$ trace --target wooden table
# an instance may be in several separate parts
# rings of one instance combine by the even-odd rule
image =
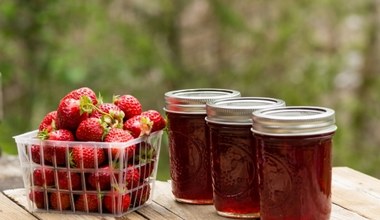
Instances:
[[[169,182],[156,181],[156,186],[153,198],[153,202],[139,210],[118,218],[100,216],[67,214],[45,213],[38,212],[34,213],[28,212],[25,207],[26,203],[25,191],[21,189],[6,190],[0,193],[0,220],[16,220],[20,219],[25,220],[33,219],[54,220],[81,220],[94,219],[103,220],[122,219],[129,220],[152,219],[156,220],[163,219],[205,219],[209,220],[216,219],[227,219],[217,215],[212,205],[193,205],[183,204],[175,202],[171,193],[171,188]],[[331,219],[336,220],[351,220],[380,219],[380,180],[346,167],[337,167],[333,169],[332,194],[332,210]]]

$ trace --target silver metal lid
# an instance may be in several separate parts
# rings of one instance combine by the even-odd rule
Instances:
[[[171,91],[165,93],[165,106],[164,110],[167,112],[176,113],[199,114],[206,114],[206,103],[214,100],[233,97],[240,97],[240,92],[235,90],[212,88],[197,88],[195,89],[187,89]]]
[[[245,125],[250,125],[252,122],[252,112],[257,110],[285,106],[285,102],[283,100],[271,98],[261,97],[237,97],[235,98],[221,99],[212,101],[207,103],[206,107],[207,113],[206,121],[214,123],[222,124]]]
[[[260,134],[276,136],[297,136],[314,135],[334,132],[338,128],[335,124],[335,114],[334,110],[328,108],[309,106],[289,106],[279,108],[259,110],[252,113],[252,132]]]

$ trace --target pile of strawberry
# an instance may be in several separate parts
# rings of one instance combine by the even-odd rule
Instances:
[[[152,143],[147,136],[154,136],[153,132],[165,129],[166,122],[157,110],[143,111],[141,104],[138,99],[131,95],[114,96],[113,101],[109,103],[103,102],[89,87],[83,87],[70,92],[61,99],[56,110],[46,114],[39,125],[38,138],[44,141],[29,145],[27,151],[33,164],[31,172],[31,189],[29,195],[30,200],[39,208],[49,210],[69,210],[77,212],[92,212],[120,214],[142,205],[149,199],[151,188],[151,176],[157,161],[157,143]],[[140,141],[133,142],[138,138]]]

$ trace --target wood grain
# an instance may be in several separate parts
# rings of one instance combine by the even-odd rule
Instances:
[[[0,212],[1,220],[14,220],[18,219],[27,220],[36,220],[37,218],[30,214],[20,206],[15,205],[15,203],[10,199],[2,193],[0,193]]]
[[[333,168],[332,193],[332,202],[363,217],[370,219],[379,219],[380,215],[380,180],[349,168],[345,167]]]
[[[89,215],[63,214],[40,212],[29,213],[26,211],[27,203],[24,189],[17,189],[7,190],[0,194],[0,220],[11,220],[20,219],[33,220],[39,219],[44,220],[139,220],[148,219],[159,220],[174,219],[172,220],[193,219],[225,220],[226,218],[217,215],[213,205],[195,205],[179,203],[175,201],[171,191],[171,186],[169,182],[156,181],[153,193],[153,201],[148,205],[136,211],[120,217],[116,217],[100,215]],[[332,207],[331,220],[360,220],[379,219],[380,213],[380,180],[346,167],[333,168],[332,193]]]

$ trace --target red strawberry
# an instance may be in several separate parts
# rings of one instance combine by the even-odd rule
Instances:
[[[87,181],[88,183],[92,188],[93,189],[105,190],[109,190],[111,186],[111,178],[113,178],[114,177],[112,173],[112,171],[114,169],[107,165],[107,166],[99,168],[98,172],[94,172],[90,173],[87,177]],[[114,181],[118,181],[117,179]]]
[[[96,118],[87,118],[80,123],[76,131],[76,138],[81,141],[102,141],[104,137],[107,133],[107,125],[102,122],[102,119]]]
[[[65,210],[70,209],[71,205],[71,201],[70,196],[68,193],[65,193],[57,191],[51,193],[49,198],[50,206],[52,209],[57,210]]]
[[[71,171],[69,176],[69,173],[66,171],[59,171],[58,174],[58,185],[59,189],[67,189],[78,190],[82,188],[81,177],[81,175],[77,173],[72,172]]]
[[[100,201],[100,196],[96,194],[88,194],[84,193],[80,195],[79,196],[75,202],[75,207],[76,211],[93,212],[97,212],[101,199]]]
[[[123,125],[124,113],[119,107],[114,104],[110,103],[103,103],[95,107],[94,111],[91,113],[90,117],[101,118],[111,127],[115,127],[122,128]]]
[[[125,212],[128,210],[131,202],[131,199],[129,193],[126,194],[126,189],[115,189],[104,195],[103,202],[103,206],[105,210],[111,213],[118,214]]]
[[[82,87],[80,88],[79,88],[70,92],[63,97],[63,99],[70,98],[77,100],[79,100],[82,96],[86,96],[90,98],[93,104],[96,105],[98,101],[97,102],[97,98],[95,92],[91,89],[87,87]]]
[[[32,189],[29,193],[29,199],[33,202],[34,202],[37,208],[44,209],[45,205],[45,196],[43,191],[37,191]]]
[[[136,188],[139,184],[140,180],[140,176],[139,169],[138,169],[134,166],[130,166],[127,168],[127,172],[125,174],[125,179],[127,188],[130,189]]]
[[[148,117],[140,115],[136,115],[129,119],[124,122],[123,130],[128,130],[132,135],[132,136],[136,138],[140,136],[150,134],[152,127],[153,123],[152,122]]]
[[[66,152],[67,146],[47,145],[43,147],[44,153],[44,160],[48,162],[49,163],[55,164],[58,166],[67,164],[66,163],[66,156],[67,150]],[[38,137],[43,140],[47,140],[68,141],[73,141],[75,140],[74,136],[71,131],[64,129],[57,129],[59,130],[54,130],[48,133],[46,131],[42,131],[38,133]]]
[[[134,208],[143,204],[149,199],[151,188],[149,182],[145,181],[147,182],[144,182],[140,183],[140,185],[137,190],[133,191],[131,194],[131,202],[133,205]]]
[[[85,102],[85,103],[90,102],[90,100],[87,96],[83,96],[87,98],[84,98],[80,100],[79,100],[71,98],[62,99],[59,104],[57,112],[57,128],[62,128],[67,129],[73,131],[75,131],[78,126],[80,122],[87,118],[89,113],[92,112],[92,109],[87,110],[83,110],[82,103]]]
[[[52,111],[48,113],[44,116],[44,117],[40,123],[39,127],[39,131],[44,131],[51,132],[51,131],[56,129],[56,127],[55,122],[56,124],[57,111]]]
[[[41,151],[42,149],[40,145],[32,145],[30,151],[31,149],[31,160],[36,163],[39,164],[41,164]],[[44,164],[49,164],[51,163],[47,161],[43,161],[46,163]]]
[[[138,99],[131,95],[123,95],[121,96],[114,96],[113,101],[113,103],[119,107],[125,114],[125,118],[128,119],[136,115],[137,115],[141,114],[142,110],[142,106]]]
[[[134,139],[134,137],[127,131],[120,128],[111,128],[106,136],[104,140],[106,142],[127,142]],[[129,145],[131,146],[124,147],[127,160],[135,155],[134,154],[136,146],[134,145]],[[116,147],[111,147],[111,151],[112,157],[113,158],[115,159],[119,157],[121,152],[119,151],[121,150],[120,146],[114,146]]]
[[[155,160],[149,160],[151,161],[142,164],[138,167],[140,176],[140,179],[143,180],[151,176],[153,172],[155,164]]]
[[[141,115],[144,116],[148,117],[153,123],[151,131],[152,132],[156,131],[161,130],[166,127],[166,122],[165,120],[159,112],[155,110],[148,110],[143,112],[142,111]]]
[[[106,159],[105,153],[103,149],[96,146],[90,145],[77,145],[72,148],[71,154],[70,163],[72,167],[83,168],[89,168],[100,167]]]
[[[33,184],[36,186],[50,186],[54,185],[54,170],[46,167],[37,167],[33,172]]]
[[[57,118],[56,122],[57,128],[64,128],[70,130],[75,131],[80,122],[88,117],[89,114],[93,111],[94,107],[97,103],[96,94],[90,89],[86,87],[72,91],[60,100],[57,111]]]

